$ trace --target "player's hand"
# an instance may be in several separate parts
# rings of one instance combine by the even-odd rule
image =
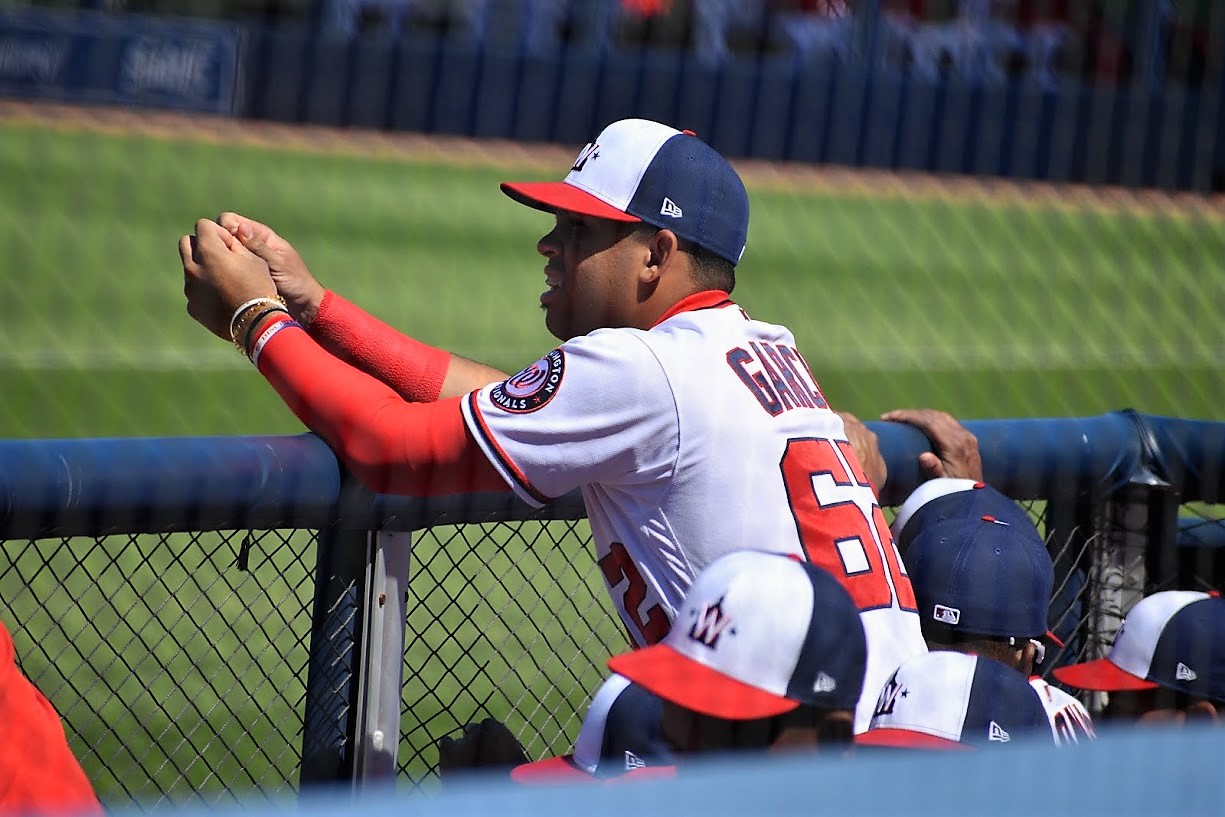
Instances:
[[[276,289],[265,263],[246,249],[214,221],[202,219],[197,221],[195,235],[183,235],[179,242],[179,251],[184,273],[184,288],[188,314],[211,332],[226,340],[230,340],[230,320],[236,307],[253,298],[276,296]]]
[[[887,464],[880,452],[878,436],[853,414],[842,411],[835,411],[843,420],[845,433],[866,475],[879,496],[887,480]]]
[[[463,728],[463,735],[457,739],[446,736],[438,741],[440,775],[444,781],[449,777],[453,778],[459,773],[477,770],[490,770],[501,769],[507,771],[528,761],[527,755],[519,742],[506,726],[491,717],[478,722],[466,724]]]
[[[881,415],[882,420],[905,423],[915,426],[927,436],[934,450],[920,454],[918,463],[928,479],[944,477],[969,479],[977,481],[983,481],[983,468],[977,438],[951,415],[942,411],[931,409],[897,409]]]
[[[224,212],[218,218],[218,223],[241,242],[249,251],[258,256],[266,263],[280,295],[284,298],[291,313],[303,326],[308,326],[315,317],[326,291],[322,285],[317,281],[293,246],[266,225],[236,213]]]

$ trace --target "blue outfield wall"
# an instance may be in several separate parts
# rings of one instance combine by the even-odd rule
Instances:
[[[581,145],[611,120],[638,115],[692,129],[726,155],[821,164],[1068,182],[1210,191],[1215,173],[1225,172],[1225,108],[1220,85],[1204,89],[1091,86],[1067,78],[1057,90],[1019,83],[991,87],[954,80],[932,84],[834,59],[801,61],[786,57],[728,61],[711,66],[684,52],[643,49],[634,53],[573,50],[540,56],[440,40],[347,39],[311,36],[308,29],[270,28],[250,33],[244,68],[244,115],[270,120]]]
[[[522,45],[431,36],[346,36],[301,23],[250,25],[121,14],[14,11],[0,12],[0,96],[183,109],[275,121],[582,145],[612,119],[641,115],[692,129],[728,156],[848,166],[1208,192],[1225,184],[1225,48],[1214,54],[1201,88],[1142,81],[1116,86],[1063,76],[1051,88],[1020,80],[995,85],[950,78],[937,82],[914,79],[866,60],[813,56],[730,57],[713,65],[679,49],[562,48],[531,53]]]

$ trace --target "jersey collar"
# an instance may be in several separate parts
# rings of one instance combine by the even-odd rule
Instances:
[[[653,324],[652,329],[667,320],[683,312],[735,305],[727,292],[720,290],[705,290],[687,296],[676,303],[669,309]]]

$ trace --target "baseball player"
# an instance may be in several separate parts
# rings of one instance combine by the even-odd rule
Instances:
[[[655,122],[631,118],[613,123],[581,150],[563,182],[505,183],[501,189],[514,200],[553,215],[554,227],[537,242],[546,286],[539,298],[548,330],[563,343],[512,377],[401,335],[318,284],[291,246],[265,226],[232,213],[196,223],[196,234],[180,240],[189,313],[210,330],[239,344],[303,422],[327,440],[352,472],[373,491],[419,495],[510,489],[537,507],[576,488],[582,490],[602,573],[634,645],[657,644],[668,632],[685,591],[698,571],[722,554],[746,544],[793,553],[837,575],[860,609],[870,645],[867,687],[878,687],[901,661],[924,650],[912,590],[871,484],[789,329],[751,319],[730,297],[748,232],[749,202],[742,182],[729,162],[695,136]],[[866,729],[875,691],[862,702],[857,723]]]

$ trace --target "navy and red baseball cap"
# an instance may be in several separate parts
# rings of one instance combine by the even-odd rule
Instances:
[[[935,651],[906,660],[894,673],[881,692],[869,729],[855,737],[856,745],[905,749],[958,750],[982,748],[1005,744],[1026,737],[1053,744],[1054,739],[1047,714],[1038,693],[1022,674],[993,659],[952,651]]]
[[[1081,689],[1112,692],[1151,689],[1159,686],[1225,704],[1225,600],[1216,595],[1193,591],[1163,591],[1145,597],[1129,611],[1106,658],[1056,668],[1052,673],[1059,682]]]
[[[668,635],[658,644],[615,656],[609,662],[610,668],[670,702],[701,714],[731,720],[751,720],[783,714],[804,705],[825,710],[855,710],[862,691],[867,657],[866,641],[858,610],[845,589],[826,571],[786,555],[757,551],[737,551],[718,558],[695,577]]]
[[[503,182],[500,189],[513,199],[528,206],[548,212],[565,211],[623,222],[643,222],[668,230],[737,265],[746,245],[750,206],[743,182],[728,160],[692,133],[644,119],[623,119],[609,125],[581,150],[563,182]]]
[[[596,781],[612,779],[646,768],[661,768],[672,765],[672,756],[662,731],[662,702],[658,697],[623,676],[614,674],[607,679],[596,693],[587,711],[572,753],[519,765],[511,771],[511,780],[528,785]]]
[[[955,636],[1013,637],[1027,639],[1049,636],[1047,620],[1054,580],[1053,564],[1041,538],[1032,532],[991,516],[968,518],[951,518],[924,527],[912,541],[905,558],[925,637],[945,643]]]
[[[905,555],[910,543],[923,529],[942,521],[990,516],[1007,523],[1023,535],[1032,536],[1042,542],[1042,537],[1029,514],[1018,503],[985,482],[956,478],[936,478],[923,483],[910,495],[899,509],[891,526],[898,548]]]

